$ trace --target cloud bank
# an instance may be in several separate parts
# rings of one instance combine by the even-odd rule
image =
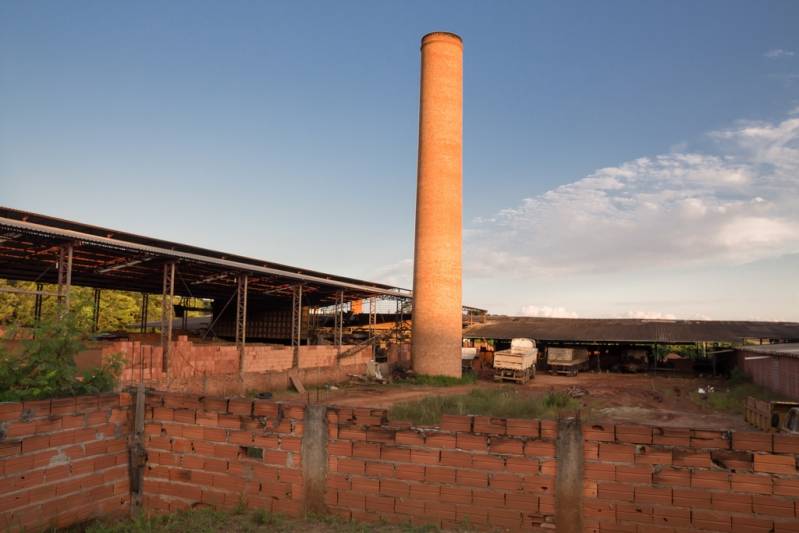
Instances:
[[[771,59],[776,59],[784,57],[791,57],[795,55],[794,51],[778,48],[774,48],[776,49],[771,49],[764,53],[764,57]]]
[[[480,260],[478,265],[466,258],[466,273],[470,276],[528,277],[533,276],[728,263],[739,264],[799,251],[799,208],[796,199],[799,194],[799,116],[777,122],[739,122],[735,127],[708,134],[715,147],[713,154],[681,151],[633,160],[614,167],[603,168],[579,180],[523,200],[517,206],[503,210],[490,217],[476,219],[465,235],[468,246]]]

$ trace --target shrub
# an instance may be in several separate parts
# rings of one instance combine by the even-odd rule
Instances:
[[[114,389],[123,366],[121,356],[114,356],[104,365],[80,372],[74,358],[84,347],[84,337],[73,316],[67,315],[60,319],[42,321],[39,325],[34,328],[32,338],[21,340],[21,349],[12,351],[0,346],[0,401],[16,401],[107,392]],[[13,327],[9,334],[14,335]]]

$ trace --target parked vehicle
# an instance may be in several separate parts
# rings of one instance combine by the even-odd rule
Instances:
[[[588,349],[584,348],[547,347],[547,362],[549,366],[549,370],[551,374],[563,374],[572,376],[576,375],[579,371],[587,368],[589,359]]]
[[[516,338],[511,340],[511,348],[506,350],[495,351],[493,364],[495,371],[494,377],[495,381],[511,381],[521,383],[527,383],[530,379],[535,377],[535,368],[538,352],[534,339]]]
[[[745,411],[745,420],[750,424],[763,431],[795,434],[799,434],[799,403],[786,401],[767,401],[749,397],[746,402]]]

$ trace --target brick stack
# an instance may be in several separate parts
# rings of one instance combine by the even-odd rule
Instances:
[[[683,428],[665,428],[625,425],[599,424],[584,427],[585,453],[584,512],[586,532],[681,533],[695,530],[744,533],[799,533],[799,478],[796,467],[799,437],[766,433],[711,431]]]
[[[326,502],[332,512],[345,518],[369,522],[380,521],[417,525],[430,524],[446,528],[466,523],[482,529],[497,528],[525,531],[553,530],[554,526],[555,424],[550,421],[504,419],[478,416],[445,416],[440,428],[417,429],[387,425],[384,410],[331,408],[328,412],[329,456]]]
[[[145,472],[144,503],[146,509],[170,511],[206,504],[214,507],[229,508],[243,505],[296,516],[303,511],[303,482],[301,464],[301,441],[303,429],[304,406],[262,400],[210,398],[172,393],[148,393],[145,431],[148,460]]]
[[[64,527],[96,517],[118,515],[128,512],[130,507],[127,445],[130,397],[125,393],[37,401],[0,403],[0,530],[37,530],[56,527]]]

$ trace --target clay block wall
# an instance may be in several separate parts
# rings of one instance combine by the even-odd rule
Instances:
[[[368,522],[381,521],[419,525],[430,524],[445,528],[466,523],[481,529],[499,528],[517,531],[552,531],[554,526],[555,443],[556,429],[553,421],[502,419],[478,416],[445,416],[440,428],[414,429],[409,427],[386,425],[385,410],[331,408],[328,412],[328,473],[325,499],[330,511],[345,518]]]
[[[65,527],[94,517],[127,514],[130,504],[128,466],[128,448],[130,396],[126,394],[107,395],[23,402],[0,402],[0,531],[39,530],[55,527]]]
[[[230,509],[244,502],[248,506],[296,516],[304,510],[304,499],[301,453],[304,406],[259,400],[211,398],[171,393],[148,393],[145,430],[148,460],[144,475],[144,509],[171,511],[203,504]]]
[[[189,341],[185,335],[172,342],[169,374],[162,372],[163,352],[161,346],[135,341],[115,341],[98,343],[104,359],[114,354],[123,354],[125,367],[121,376],[121,383],[134,384],[142,380],[159,388],[167,388],[170,380],[188,380],[192,378],[206,378],[210,376],[227,376],[239,374],[239,352],[234,344],[202,344]],[[311,369],[341,366],[359,368],[349,368],[349,373],[356,373],[363,370],[367,361],[372,360],[372,353],[369,347],[337,361],[338,347],[317,344],[299,347],[298,360],[298,369]],[[292,369],[293,351],[291,346],[252,344],[245,346],[243,369],[245,374],[288,371]],[[340,351],[347,351],[351,346],[342,346]]]
[[[586,531],[599,532],[675,533],[700,530],[705,531],[747,533],[799,533],[799,477],[796,466],[799,449],[799,437],[766,433],[754,433],[604,424],[584,426],[584,512]]]

